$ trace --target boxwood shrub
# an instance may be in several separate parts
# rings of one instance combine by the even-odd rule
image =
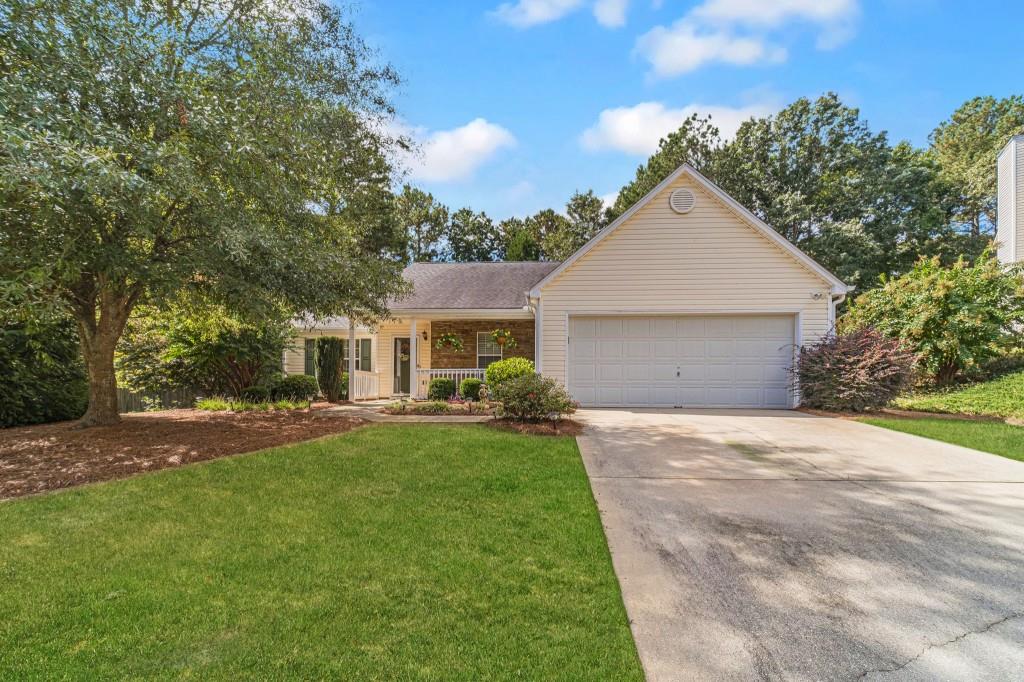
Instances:
[[[533,361],[520,357],[511,357],[493,363],[488,366],[485,371],[486,382],[492,390],[496,389],[499,384],[513,378],[526,375],[531,375],[535,373],[535,367]]]
[[[318,392],[318,383],[314,376],[302,374],[292,374],[280,378],[271,385],[271,397],[275,400],[307,401],[312,399]]]
[[[455,383],[453,379],[445,377],[438,377],[433,379],[429,382],[427,396],[431,400],[438,400],[442,401],[447,400],[455,394]]]
[[[480,399],[480,390],[483,382],[479,378],[469,377],[462,380],[459,388],[459,392],[462,397],[467,400],[476,401]]]

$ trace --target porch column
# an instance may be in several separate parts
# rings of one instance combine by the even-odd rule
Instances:
[[[418,391],[418,348],[417,321],[414,316],[410,321],[410,394],[411,398],[415,399],[419,398]]]
[[[356,363],[355,359],[356,353],[356,349],[355,345],[356,341],[355,322],[350,317],[349,322],[349,333],[348,348],[349,352],[348,383],[348,397],[350,401],[354,401],[356,397],[355,389],[356,385]]]

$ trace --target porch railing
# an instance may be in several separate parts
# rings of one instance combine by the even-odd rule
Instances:
[[[437,378],[448,378],[453,380],[457,390],[463,380],[467,378],[477,378],[482,381],[485,380],[485,368],[451,369],[439,369],[418,369],[417,374],[419,390],[417,394],[419,398],[427,396],[427,389],[431,380]]]
[[[376,372],[357,370],[354,376],[354,400],[375,399],[380,398],[379,391],[379,374]]]

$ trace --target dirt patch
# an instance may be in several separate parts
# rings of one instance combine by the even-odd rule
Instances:
[[[533,435],[558,436],[577,436],[581,434],[584,428],[583,424],[577,421],[569,419],[562,419],[557,421],[531,422],[523,422],[506,419],[496,419],[485,423],[497,429]]]
[[[69,422],[0,430],[0,499],[9,498],[93,482],[109,480],[216,458],[345,432],[366,423],[363,419],[313,410],[231,413],[181,409],[147,413],[126,414],[119,425],[78,430]]]

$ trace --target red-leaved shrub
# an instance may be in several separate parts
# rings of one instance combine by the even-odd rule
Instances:
[[[826,336],[818,343],[801,347],[794,372],[803,406],[823,410],[860,412],[883,407],[911,384],[917,356],[896,339],[887,338],[872,328],[866,327],[850,333]]]

